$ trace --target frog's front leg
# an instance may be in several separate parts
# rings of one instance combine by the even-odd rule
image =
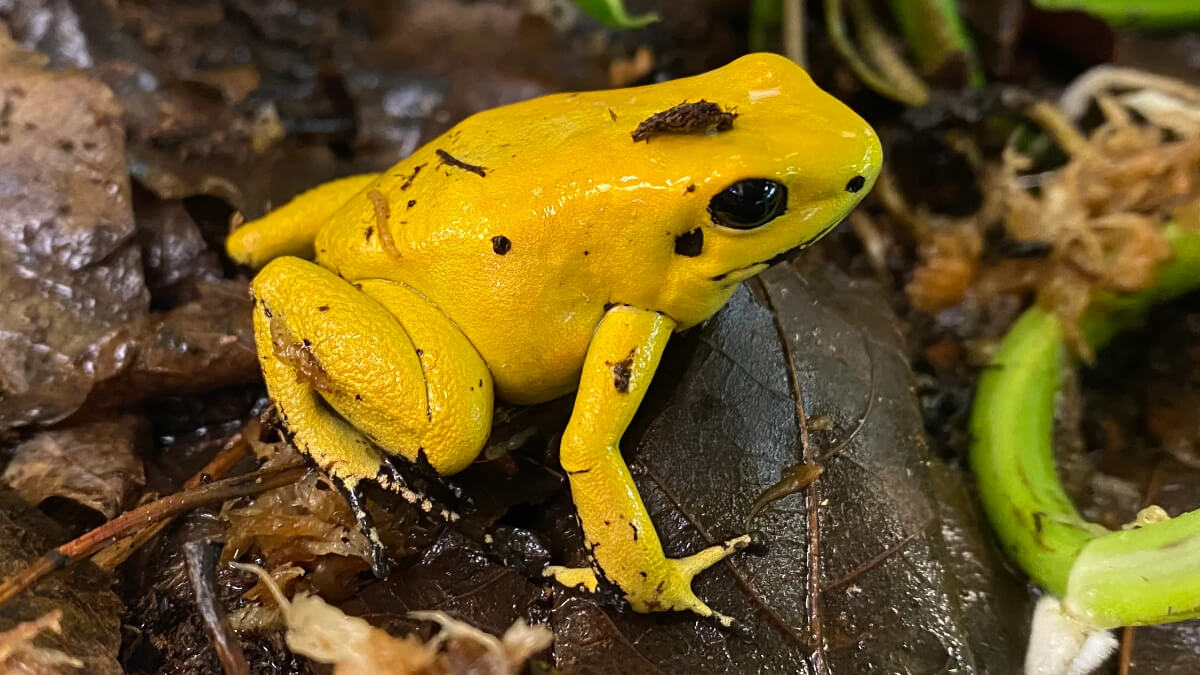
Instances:
[[[232,259],[241,264],[257,268],[276,258],[284,256],[313,257],[313,245],[318,233],[332,215],[352,197],[378,179],[378,174],[366,174],[347,177],[322,184],[297,196],[289,202],[262,217],[235,230],[226,241],[226,249]]]
[[[681,610],[715,618],[728,627],[730,618],[715,612],[694,594],[690,584],[695,575],[751,543],[750,536],[741,536],[682,559],[666,559],[655,528],[620,453],[619,442],[643,398],[676,323],[659,313],[626,306],[615,306],[604,316],[590,343],[572,416],[562,439],[560,458],[570,482],[573,498],[596,569],[549,567],[545,572],[564,585],[596,590],[598,574],[619,587],[635,612]]]
[[[356,484],[365,478],[391,484],[396,476],[383,465],[380,451],[415,461],[423,457],[443,476],[459,471],[475,459],[489,433],[494,402],[491,376],[481,357],[448,317],[407,286],[383,280],[366,280],[355,285],[312,263],[285,256],[268,263],[252,282],[256,344],[268,391],[295,446],[310,457],[345,491],[368,538],[374,533],[365,512],[357,506]],[[433,504],[401,485],[387,485],[429,512]]]

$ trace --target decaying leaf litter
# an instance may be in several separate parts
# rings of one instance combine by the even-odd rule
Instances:
[[[989,544],[962,486],[954,411],[964,404],[963,385],[1016,312],[1035,298],[1072,320],[1084,289],[1137,289],[1163,254],[1155,228],[1166,215],[1194,221],[1196,147],[1175,88],[1099,80],[1057,107],[1053,95],[999,96],[935,131],[940,151],[969,165],[983,205],[970,215],[940,216],[895,184],[860,212],[853,228],[806,254],[803,277],[781,268],[738,297],[726,313],[675,346],[626,447],[670,554],[680,554],[739,530],[756,498],[790,469],[821,464],[819,479],[765,506],[755,522],[773,543],[767,557],[736,559],[699,582],[701,595],[749,620],[755,636],[747,643],[690,618],[622,614],[488,559],[476,542],[427,520],[381,493],[370,504],[400,571],[384,582],[369,579],[349,513],[317,476],[196,512],[171,525],[118,569],[124,613],[119,663],[134,672],[220,668],[184,570],[186,544],[215,541],[226,557],[261,564],[290,596],[307,596],[317,612],[361,614],[409,656],[443,660],[489,653],[476,636],[434,654],[436,625],[410,613],[434,610],[499,637],[519,621],[551,628],[555,644],[534,656],[565,671],[719,671],[750,663],[763,672],[852,672],[867,662],[888,669],[987,671],[986,665],[1019,663],[1026,596]],[[146,486],[100,492],[123,507],[205,482],[205,466],[244,434],[233,476],[292,456],[270,429],[247,424],[264,414],[239,276],[216,253],[233,211],[251,216],[330,176],[384,166],[471,110],[548,91],[624,84],[657,69],[680,74],[718,65],[737,54],[733,3],[707,2],[685,23],[664,3],[662,25],[643,34],[613,33],[601,49],[571,38],[587,20],[486,3],[430,2],[417,8],[345,15],[317,8],[302,23],[271,5],[237,8],[201,3],[179,13],[164,5],[18,4],[4,16],[16,40],[50,57],[13,56],[8,67],[82,98],[116,93],[105,123],[125,130],[123,143],[67,134],[22,136],[21,142],[62,154],[57,165],[32,167],[67,181],[77,155],[106,152],[112,215],[44,200],[45,241],[62,241],[70,255],[39,260],[36,247],[3,249],[37,274],[1,287],[56,322],[11,326],[21,341],[4,367],[5,423],[14,448],[43,434],[71,433],[118,411],[140,418],[145,447],[122,456],[144,470]],[[508,527],[525,558],[580,562],[581,549],[552,445],[565,420],[563,405],[514,415],[492,438],[497,451],[461,479],[477,496],[476,523]],[[219,568],[217,590],[251,664],[289,672],[308,672],[264,585],[251,572]],[[1076,448],[1105,448],[1101,471],[1081,480],[1085,509],[1126,508],[1121,495],[1141,495],[1144,475],[1116,472],[1128,445],[1163,467],[1157,445],[1092,417],[1075,422]],[[1195,444],[1196,433],[1145,401],[1152,437],[1171,437],[1173,449]],[[1149,630],[1166,673],[1191,636],[1186,627]],[[78,305],[40,296],[28,278],[56,279],[90,300]],[[1188,476],[1157,467],[1157,486],[1187,508]],[[872,118],[898,146],[921,127],[883,112]],[[1047,131],[992,139],[971,125],[982,119]],[[842,74],[840,95],[872,112],[882,107]],[[1128,400],[1102,392],[1084,393],[1137,422]],[[910,399],[906,353],[917,364],[920,399]],[[232,28],[239,37],[217,45],[203,37],[215,27]],[[897,323],[868,281],[873,276],[906,323]],[[890,153],[895,173],[929,160]],[[1174,369],[1182,399],[1194,395],[1195,380]],[[817,78],[837,71],[836,60],[812,59]],[[386,638],[347,618],[348,633]],[[50,12],[55,30],[38,29],[37,12]],[[496,50],[524,46],[497,68]],[[63,66],[85,67],[83,76],[58,77]],[[923,441],[921,413],[936,445]],[[549,67],[545,48],[561,56]]]

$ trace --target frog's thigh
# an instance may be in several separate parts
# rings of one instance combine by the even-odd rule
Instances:
[[[333,214],[352,197],[375,181],[379,174],[364,174],[339,179],[322,184],[299,195],[281,207],[235,230],[226,240],[226,249],[231,258],[238,263],[258,268],[275,257],[286,256],[313,257],[313,244],[318,232]]]
[[[374,478],[380,470],[380,458],[371,441],[391,453],[416,460],[432,422],[422,364],[412,341],[393,315],[379,303],[325,269],[297,258],[283,257],[270,262],[254,280],[256,341],[269,391],[300,448],[313,457],[323,469],[338,477]]]
[[[402,283],[369,278],[359,284],[362,292],[376,300],[392,314],[410,338],[420,362],[426,386],[427,406],[427,423],[420,427],[419,441],[430,464],[443,475],[455,474],[473,462],[485,444],[490,433],[494,405],[493,382],[488,367],[466,335],[438,308],[414,290]]]

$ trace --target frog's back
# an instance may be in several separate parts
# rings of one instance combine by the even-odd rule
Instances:
[[[318,261],[347,279],[382,278],[406,283],[436,304],[463,330],[492,370],[500,397],[528,403],[567,393],[574,387],[595,327],[610,304],[626,304],[667,313],[681,328],[710,316],[730,296],[739,278],[730,271],[757,270],[787,247],[817,236],[858,201],[844,189],[847,180],[878,159],[878,143],[867,126],[844,106],[815,87],[808,75],[780,56],[751,55],[710,73],[643,87],[553,95],[479,113],[423,147],[384,174],[337,213],[316,239]],[[792,225],[760,235],[715,227],[707,205],[714,196],[738,180],[771,179],[787,185]],[[713,103],[733,125],[657,135],[647,142],[636,142],[631,133],[650,117],[702,99]]]
[[[317,240],[318,261],[348,279],[387,278],[412,286],[445,311],[466,332],[494,373],[498,395],[521,403],[543,400],[567,393],[575,386],[592,332],[610,302],[631,300],[614,298],[613,267],[631,265],[630,248],[650,247],[647,228],[616,229],[606,213],[615,194],[627,201],[630,181],[644,182],[646,173],[629,165],[629,153],[637,149],[629,134],[641,119],[679,100],[638,101],[636,90],[555,95],[474,115],[395,166],[333,218]],[[668,232],[655,230],[654,239],[668,241]],[[655,215],[647,212],[640,223],[654,222]],[[690,178],[670,176],[665,184]],[[684,194],[685,184],[670,188]]]

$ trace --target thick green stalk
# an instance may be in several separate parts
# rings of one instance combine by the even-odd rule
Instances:
[[[1166,623],[1200,616],[1200,508],[1176,518],[1135,529],[1109,533],[1096,538],[1083,547],[1070,573],[1064,604],[1069,612],[1098,628]]]
[[[750,7],[750,26],[748,32],[748,44],[750,51],[755,52],[767,51],[774,46],[773,40],[778,37],[782,15],[782,0],[752,0]]]
[[[1066,10],[1076,10],[1094,15],[1111,24],[1128,27],[1169,29],[1200,25],[1200,3],[1195,0],[1033,0],[1033,4],[1040,9],[1055,11]]]
[[[1055,468],[1052,444],[1055,400],[1067,358],[1059,319],[1038,307],[1028,310],[1009,331],[991,367],[981,376],[971,418],[972,443],[971,464],[984,508],[1005,549],[1032,579],[1067,602],[1068,610],[1103,627],[1184,619],[1200,611],[1200,511],[1135,530],[1111,532],[1082,518],[1063,489]],[[1171,224],[1165,231],[1174,256],[1159,269],[1154,287],[1136,294],[1098,296],[1089,310],[1081,328],[1090,347],[1098,350],[1110,337],[1142,317],[1151,305],[1200,287],[1200,234]]]
[[[1065,351],[1060,322],[1051,314],[1037,307],[1028,310],[1011,328],[988,370],[980,377],[971,418],[972,447],[969,461],[976,478],[980,500],[1005,550],[1035,582],[1061,597],[1066,592],[1069,570],[1085,543],[1106,530],[1081,518],[1057,477],[1052,444],[1055,400],[1060,384]]]

